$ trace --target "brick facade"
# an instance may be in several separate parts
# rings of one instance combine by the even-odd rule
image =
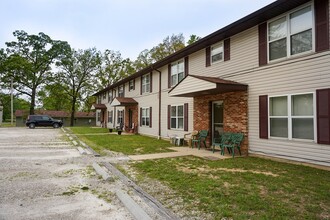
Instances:
[[[132,121],[134,124],[134,131],[132,130],[127,130],[127,132],[132,132],[137,133],[138,125],[138,107],[137,105],[134,105],[130,106],[126,106],[125,109],[124,113],[125,111],[124,120],[125,129],[131,129],[125,126],[129,126],[129,112],[131,109],[132,113]]]
[[[248,95],[246,91],[241,92],[234,92],[219,94],[202,96],[194,98],[194,130],[210,130],[209,136],[207,142],[210,146],[211,141],[212,133],[211,135],[212,127],[212,101],[223,101],[223,120],[224,132],[239,132],[244,133],[244,139],[241,148],[242,154],[247,154],[248,150]]]

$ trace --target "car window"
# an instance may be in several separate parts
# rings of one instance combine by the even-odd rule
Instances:
[[[42,120],[49,120],[49,117],[47,116],[42,116]]]

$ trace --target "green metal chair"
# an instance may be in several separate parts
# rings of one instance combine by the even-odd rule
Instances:
[[[208,135],[208,131],[206,130],[201,130],[198,134],[195,139],[192,140],[192,148],[197,144],[199,150],[200,148],[201,143],[204,143],[204,147],[206,148],[206,139]]]
[[[240,148],[241,142],[242,142],[244,137],[243,133],[231,133],[230,136],[230,141],[226,142],[228,143],[223,143],[223,154],[225,149],[227,149],[229,153],[231,153],[234,159],[235,152],[235,148],[237,148],[241,156],[241,152]]]

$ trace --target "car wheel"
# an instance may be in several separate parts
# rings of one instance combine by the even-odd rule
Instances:
[[[55,128],[59,128],[59,124],[58,123],[54,123],[53,126]]]
[[[29,126],[30,129],[34,129],[35,128],[35,124],[34,123],[30,123]]]

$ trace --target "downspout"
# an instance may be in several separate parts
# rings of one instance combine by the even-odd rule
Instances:
[[[158,126],[158,139],[161,139],[161,71],[157,70],[159,69],[154,69],[153,67],[151,68],[159,73],[159,90],[158,94],[159,102],[159,113],[158,117],[159,115]]]

